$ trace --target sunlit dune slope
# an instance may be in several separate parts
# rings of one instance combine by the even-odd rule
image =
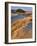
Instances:
[[[11,26],[13,31],[16,30],[21,27],[25,25],[25,26],[32,21],[32,16],[29,16],[29,17],[19,20],[15,21]]]
[[[21,19],[18,20],[11,24],[11,38],[13,39],[17,39],[22,38],[20,39],[25,38],[31,38],[32,36],[32,31],[28,29],[25,28],[26,27],[28,23],[32,22],[32,16],[28,16],[28,17]],[[24,30],[23,28],[24,27]],[[28,30],[30,31],[27,31]]]
[[[11,39],[22,39],[27,38],[25,39],[32,38],[32,31],[31,30],[29,31],[24,30],[24,31],[19,29],[19,30],[16,31],[12,34]]]

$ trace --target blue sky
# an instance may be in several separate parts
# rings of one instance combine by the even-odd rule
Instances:
[[[15,10],[18,9],[22,9],[28,11],[32,11],[32,7],[23,7],[11,6],[11,9]]]

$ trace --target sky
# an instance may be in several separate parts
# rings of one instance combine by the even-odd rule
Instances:
[[[18,9],[22,9],[28,11],[32,11],[32,7],[23,7],[11,6],[11,9],[15,10]]]

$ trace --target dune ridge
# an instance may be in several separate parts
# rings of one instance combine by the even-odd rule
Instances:
[[[22,38],[20,39],[25,38],[32,38],[32,31],[28,31],[26,30],[30,30],[25,28],[26,27],[28,23],[32,22],[32,16],[31,15],[25,18],[21,19],[20,19],[11,24],[11,39],[18,39]],[[24,32],[23,30],[24,27]]]

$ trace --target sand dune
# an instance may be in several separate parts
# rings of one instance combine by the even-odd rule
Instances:
[[[28,17],[22,19],[20,19],[11,24],[11,37],[12,39],[20,39],[21,38],[22,39],[22,38],[32,38],[32,31],[28,29],[25,28],[27,26],[28,23],[32,22],[32,16],[28,16]],[[24,29],[23,29],[24,28]]]

